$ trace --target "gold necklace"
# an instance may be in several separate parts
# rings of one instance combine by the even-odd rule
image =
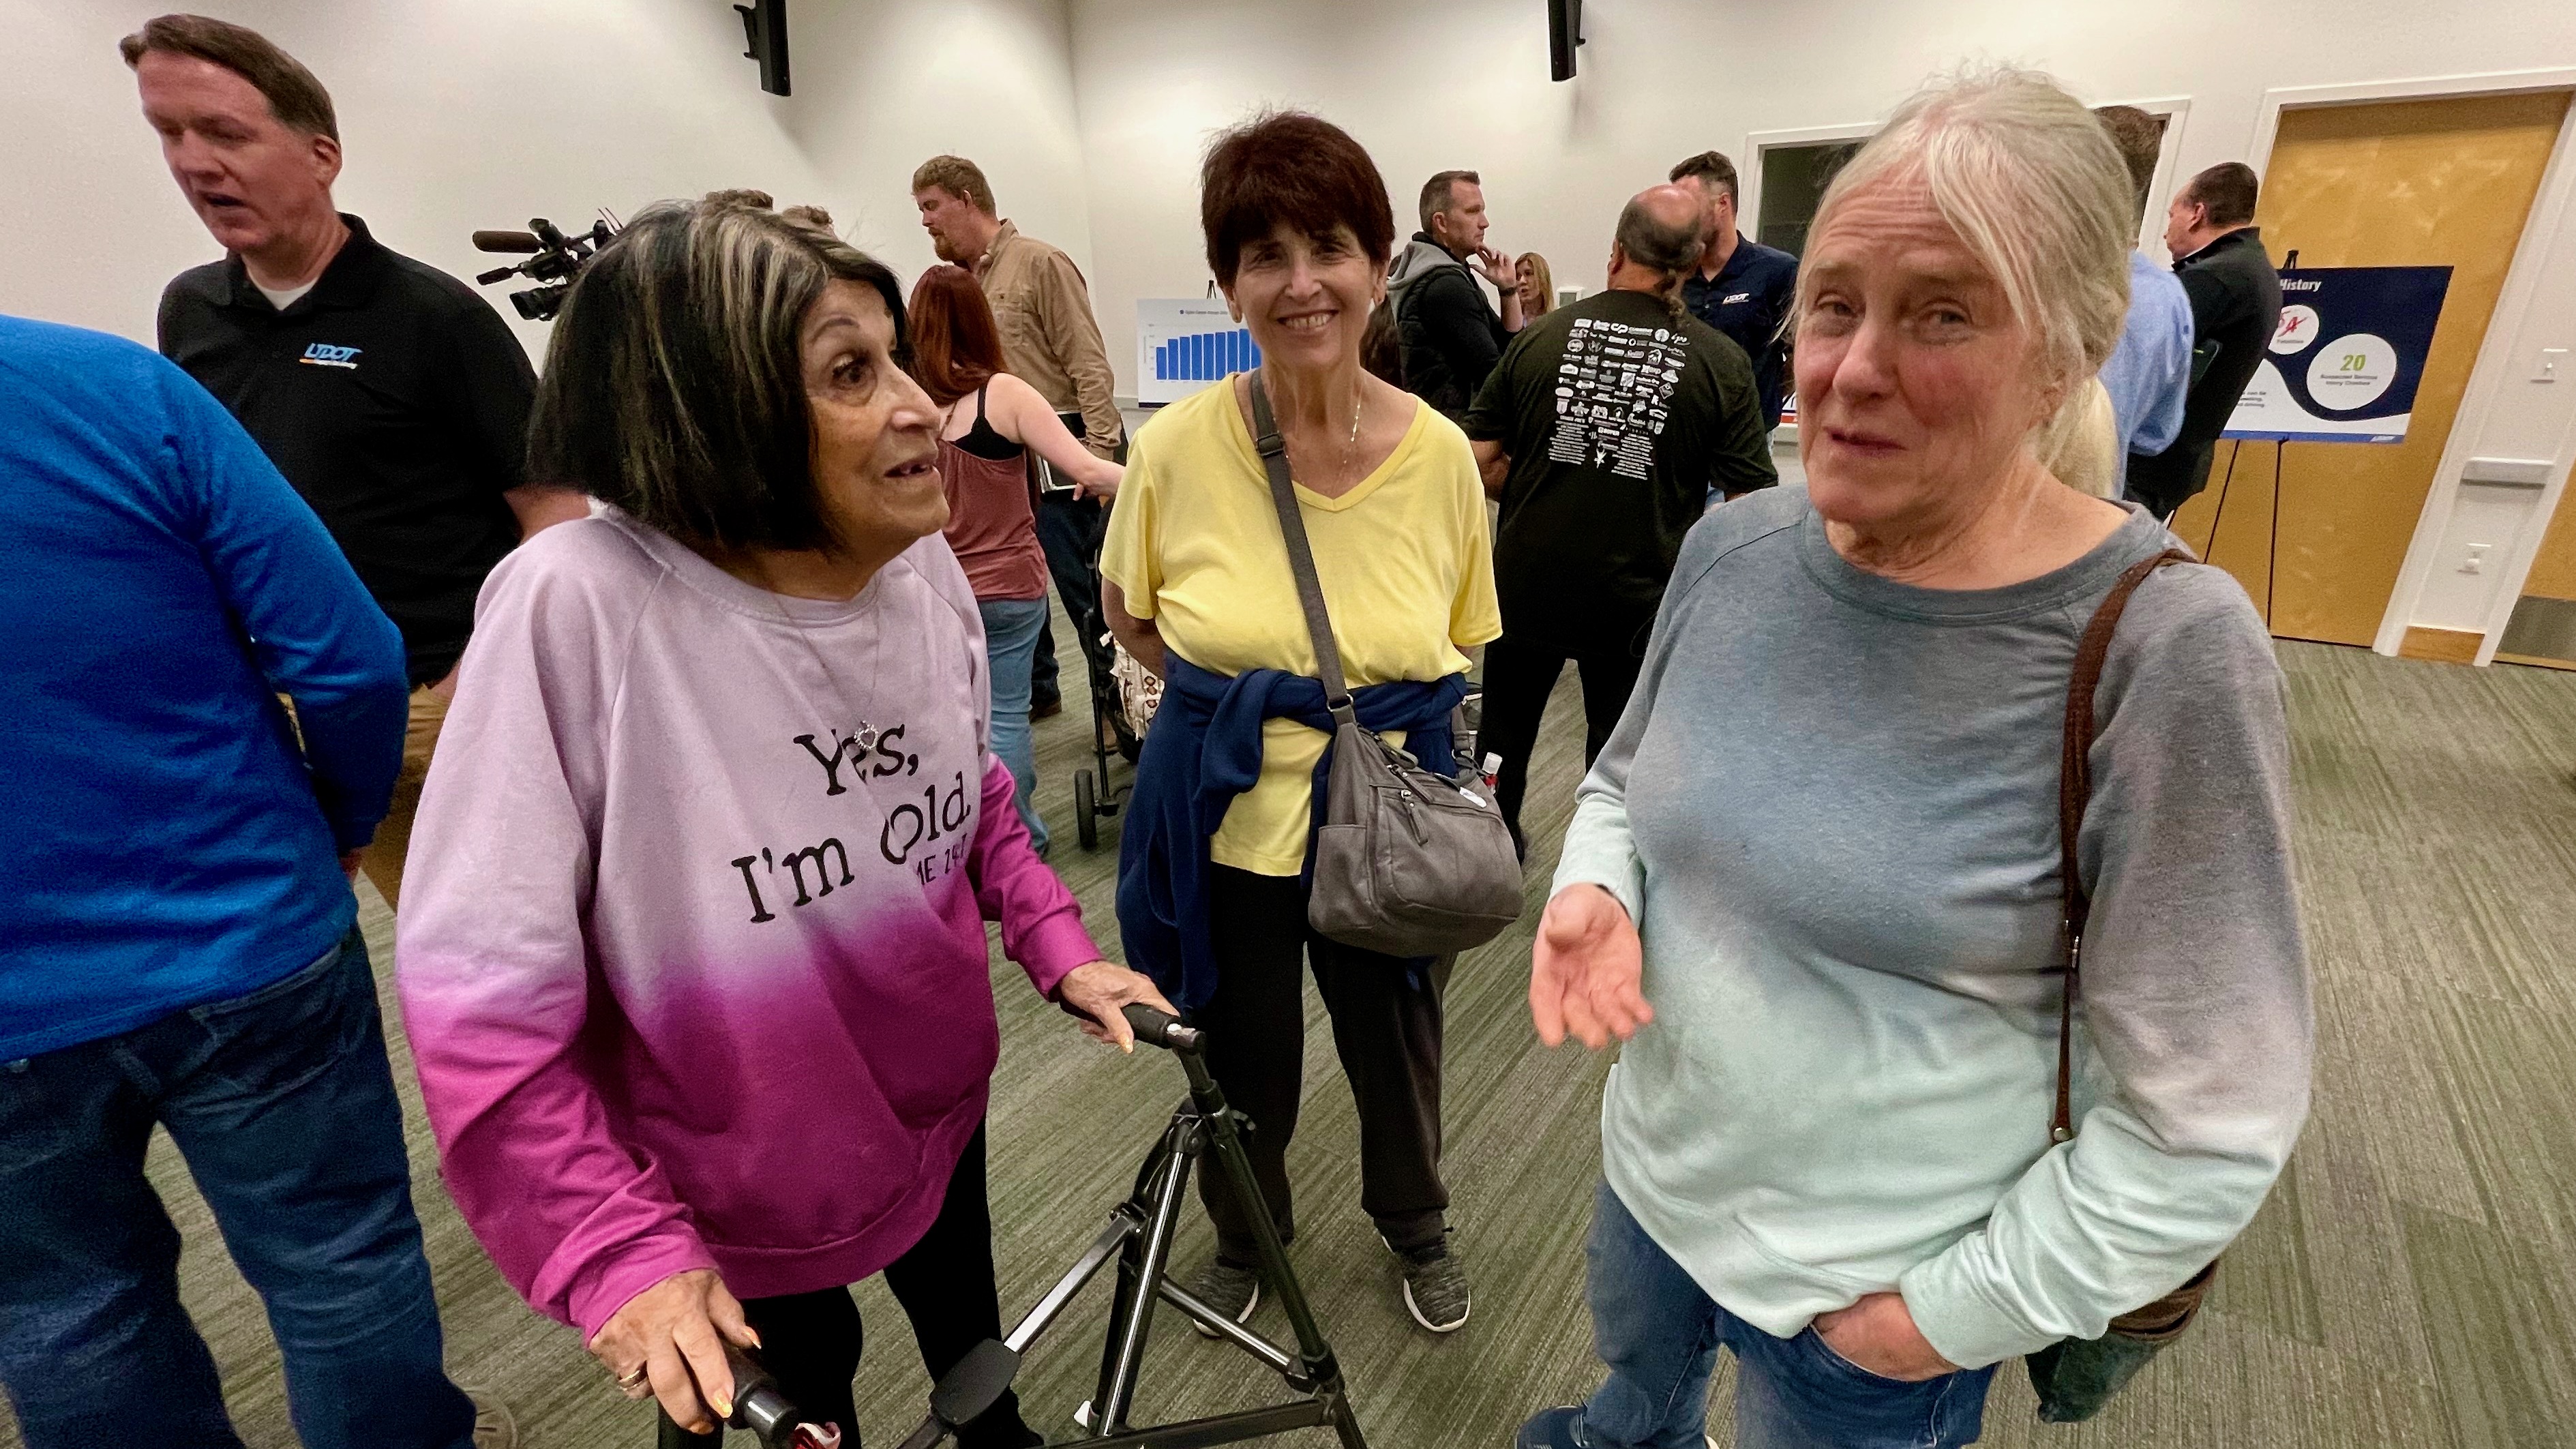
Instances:
[[[1342,476],[1345,487],[1356,482],[1356,449],[1365,397],[1364,391],[1355,400],[1351,427],[1342,462]]]
[[[1355,399],[1351,424],[1335,480],[1345,488],[1356,482],[1357,445],[1365,404],[1365,392]],[[1292,456],[1292,470],[1295,461]]]

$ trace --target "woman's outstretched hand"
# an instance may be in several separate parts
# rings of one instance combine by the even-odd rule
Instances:
[[[1591,1049],[1602,1049],[1614,1038],[1627,1041],[1654,1016],[1641,991],[1641,945],[1637,930],[1616,897],[1595,884],[1570,885],[1549,901],[1536,936],[1529,1000],[1535,1027],[1544,1044],[1557,1047],[1570,1033]]]
[[[1058,988],[1058,998],[1090,1018],[1080,1024],[1082,1032],[1132,1053],[1135,1037],[1121,1010],[1127,1004],[1140,1003],[1170,1015],[1179,1015],[1148,978],[1127,968],[1105,961],[1096,961],[1080,966],[1063,978]]]
[[[672,1275],[632,1298],[603,1325],[588,1347],[631,1398],[655,1397],[672,1420],[693,1434],[710,1434],[732,1413],[735,1384],[724,1353],[723,1339],[741,1347],[759,1347],[758,1336],[747,1326],[741,1306],[712,1270],[700,1269]]]

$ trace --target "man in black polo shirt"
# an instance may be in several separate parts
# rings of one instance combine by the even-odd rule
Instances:
[[[1512,340],[1463,423],[1491,492],[1502,500],[1493,562],[1504,630],[1484,656],[1481,751],[1499,756],[1498,801],[1518,844],[1528,762],[1550,694],[1568,659],[1579,667],[1587,721],[1586,760],[1598,754],[1623,712],[1641,667],[1646,639],[1685,534],[1702,515],[1712,490],[1731,497],[1777,483],[1750,365],[1734,342],[1680,310],[1676,292],[1700,251],[1702,203],[1685,188],[1666,184],[1639,194],[1621,213],[1604,292],[1543,314]]]
[[[359,218],[336,211],[330,193],[342,160],[331,98],[306,68],[255,32],[200,16],[161,16],[121,44],[175,181],[227,257],[179,275],[164,292],[159,313],[159,347],[232,411],[322,520],[377,602],[402,631],[414,698],[404,774],[365,865],[389,902],[397,898],[411,818],[485,575],[527,533],[586,510],[577,492],[527,484],[522,451],[535,380],[524,351],[491,307],[462,282],[377,244]]]
[[[2253,223],[2259,184],[2251,167],[2232,161],[2208,168],[2194,177],[2171,201],[2164,238],[2191,307],[2194,339],[2191,380],[2181,430],[2170,447],[2156,455],[2132,455],[2128,462],[2128,494],[2161,519],[2168,519],[2186,500],[2206,487],[2215,445],[2271,342],[2282,308],[2280,282]]]
[[[1668,179],[1695,192],[1706,209],[1706,232],[1697,267],[1683,283],[1682,304],[1694,316],[1736,342],[1752,361],[1765,431],[1778,426],[1783,409],[1788,371],[1784,323],[1793,304],[1798,263],[1796,256],[1744,237],[1737,223],[1738,172],[1729,157],[1710,150],[1674,165]]]

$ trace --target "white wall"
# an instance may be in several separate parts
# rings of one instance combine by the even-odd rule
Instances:
[[[503,262],[470,249],[472,229],[517,227],[539,214],[578,229],[600,205],[626,216],[652,200],[747,185],[831,209],[842,231],[909,274],[932,261],[906,190],[911,166],[941,148],[975,156],[1030,226],[1084,256],[1088,218],[1075,133],[1065,17],[1059,0],[808,0],[790,6],[795,97],[763,95],[731,6],[718,0],[193,0],[192,7],[255,27],[306,62],[334,94],[347,158],[336,199],[392,247],[463,277]],[[0,134],[8,135],[9,206],[0,207],[0,310],[151,339],[156,298],[171,274],[218,255],[169,180],[115,41],[180,0],[0,0]],[[488,292],[536,352],[546,328],[516,321],[495,287]]]
[[[2576,64],[2576,5],[2560,0],[2129,0],[2118,7],[2039,0],[1594,0],[1577,81],[1547,82],[1544,7],[1519,0],[793,0],[794,98],[763,96],[727,0],[192,0],[269,34],[312,66],[336,96],[349,158],[338,196],[394,247],[462,276],[496,263],[469,249],[468,232],[545,215],[564,222],[721,186],[752,185],[831,209],[843,233],[910,275],[933,260],[908,203],[911,167],[939,150],[973,156],[990,174],[1005,213],[1084,264],[1122,391],[1133,394],[1133,301],[1200,292],[1206,280],[1196,216],[1196,162],[1209,133],[1268,103],[1310,106],[1354,131],[1386,173],[1405,230],[1420,177],[1449,166],[1483,171],[1499,247],[1547,253],[1561,281],[1596,287],[1617,206],[1683,155],[1715,145],[1745,160],[1748,133],[1869,123],[1930,73],[1974,57],[2044,66],[2095,101],[2189,98],[2175,145],[2184,171],[2247,154],[2265,89]],[[175,0],[0,0],[0,116],[11,205],[0,207],[0,309],[150,338],[154,303],[168,276],[215,254],[164,171],[114,40]],[[2399,600],[2408,621],[2448,623],[2511,606],[2510,584],[2558,487],[2525,504],[2443,484]],[[2495,403],[2471,423],[2477,454],[2554,460],[2562,475],[2576,441],[2576,377],[2555,385],[2488,384]],[[2576,340],[2576,222],[2570,222],[2530,296],[2497,318],[2516,355]],[[2458,579],[2429,565],[2450,534],[2494,540],[2502,578]],[[541,351],[544,327],[513,323]]]
[[[1931,74],[1971,59],[2003,60],[2048,69],[2093,103],[2186,97],[2190,106],[2171,142],[2182,175],[2222,160],[2246,158],[2267,89],[2576,65],[2576,4],[2555,0],[2132,0],[2117,5],[2035,0],[1594,0],[1576,81],[1549,82],[1544,6],[1527,0],[1072,0],[1073,58],[1093,196],[1094,298],[1123,391],[1133,392],[1133,303],[1138,297],[1199,295],[1207,280],[1195,211],[1197,158],[1209,134],[1265,105],[1305,106],[1343,125],[1371,150],[1389,184],[1405,232],[1421,178],[1449,166],[1482,171],[1496,248],[1547,254],[1559,283],[1598,288],[1617,207],[1683,156],[1715,146],[1749,165],[1748,133],[1870,123]],[[2576,418],[2576,377],[2557,384],[2503,386],[2472,440],[2478,453],[2555,459],[2563,474]],[[2423,608],[2446,621],[2494,607],[2496,575],[2538,527],[2532,508],[2510,517],[2473,488],[2458,498],[2461,530],[2497,540],[2497,564],[2471,598],[2413,575],[2399,593],[2399,617]],[[2571,232],[2524,308],[2496,320],[2519,354],[2576,341],[2576,230]],[[2451,527],[2456,488],[2437,488],[2426,550]]]
[[[2041,66],[2096,102],[2182,96],[2192,103],[2177,144],[2187,170],[2243,156],[2266,88],[2576,62],[2576,7],[2559,0],[2362,0],[2254,5],[2240,0],[2132,0],[2116,7],[2047,0],[1721,0],[1598,0],[1588,7],[1580,76],[1567,84],[1549,82],[1544,6],[1530,0],[1073,0],[1073,55],[1093,193],[1096,301],[1124,389],[1132,392],[1134,299],[1199,294],[1207,279],[1195,213],[1197,157],[1209,134],[1267,104],[1305,106],[1348,128],[1379,161],[1406,232],[1421,177],[1450,166],[1481,171],[1497,247],[1548,254],[1560,281],[1598,287],[1618,206],[1684,155],[1715,146],[1742,160],[1748,132],[1872,122],[1930,74],[1976,57]]]

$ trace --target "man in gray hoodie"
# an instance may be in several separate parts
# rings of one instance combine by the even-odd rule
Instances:
[[[1477,172],[1453,170],[1438,172],[1424,184],[1419,201],[1421,229],[1397,255],[1389,271],[1387,303],[1400,338],[1404,385],[1454,422],[1462,417],[1497,361],[1505,342],[1523,326],[1513,262],[1483,243],[1489,223]],[[1494,285],[1502,300],[1499,315],[1474,282],[1477,274]]]

